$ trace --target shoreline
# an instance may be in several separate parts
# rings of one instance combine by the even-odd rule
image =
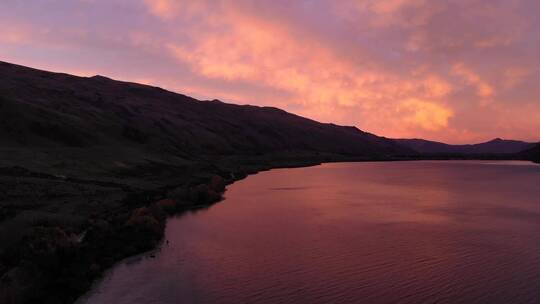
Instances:
[[[353,161],[349,160],[341,161],[333,161],[316,163],[304,165],[290,166],[281,166],[264,169],[251,173],[241,178],[227,181],[223,191],[219,193],[220,197],[218,200],[205,204],[187,206],[182,210],[176,213],[169,214],[164,220],[165,224],[169,219],[174,218],[181,217],[190,212],[195,212],[198,210],[210,208],[214,205],[222,202],[226,199],[223,196],[227,191],[228,186],[232,185],[236,182],[260,173],[273,170],[286,169],[303,168],[319,166],[326,164],[353,163],[374,162],[417,161],[467,161],[480,161],[477,159],[468,159],[464,160],[460,159],[445,159],[441,160],[423,159],[412,159],[408,160],[371,160]],[[109,268],[104,271],[100,277],[96,278],[91,287],[74,302],[76,304],[80,304],[83,299],[90,297],[93,290],[107,274],[111,271],[118,265],[128,260],[133,259],[135,260],[143,257],[157,250],[164,240],[162,235],[161,239],[156,245],[156,246],[144,252],[138,253],[120,260],[115,263]],[[512,160],[517,161],[530,163],[530,165],[540,165],[532,161],[526,160]],[[510,161],[508,160],[503,160],[500,159],[492,161]]]
[[[528,242],[534,242],[534,237],[525,237],[526,242],[513,243],[516,233],[535,230],[534,216],[526,217],[506,209],[504,215],[492,206],[504,207],[509,199],[516,198],[516,209],[526,208],[538,192],[534,185],[539,168],[529,162],[516,162],[510,167],[502,165],[513,162],[465,161],[415,161],[399,163],[372,162],[324,164],[310,168],[272,170],[260,173],[227,187],[226,200],[206,210],[169,219],[165,236],[170,242],[170,246],[163,245],[160,253],[155,252],[155,260],[147,256],[118,266],[101,281],[87,301],[79,304],[125,302],[188,302],[198,300],[213,303],[225,298],[233,302],[272,301],[272,297],[259,296],[261,292],[278,297],[285,302],[305,282],[330,273],[329,280],[341,286],[352,286],[341,290],[339,296],[332,297],[334,289],[317,286],[317,280],[300,294],[315,300],[322,294],[330,295],[324,299],[360,299],[380,290],[382,296],[386,285],[385,273],[402,264],[406,272],[410,265],[392,250],[398,244],[412,249],[410,259],[425,267],[425,257],[413,248],[426,244],[425,239],[441,240],[436,247],[444,250],[453,245],[456,237],[463,237],[459,253],[473,261],[490,260],[491,278],[498,273],[499,259],[490,259],[494,256],[505,260],[508,271],[515,267],[511,254],[502,256],[496,251],[487,251],[477,242],[507,249],[517,254],[526,250]],[[417,299],[428,296],[431,290],[443,290],[447,283],[459,287],[451,295],[454,300],[475,298],[463,291],[469,283],[482,282],[475,277],[466,283],[458,282],[450,274],[427,291],[419,289]],[[424,273],[453,273],[463,269],[451,263],[452,257],[441,256],[442,261],[450,259],[450,264],[437,264],[438,252],[433,252],[433,267],[426,268]],[[502,243],[496,233],[505,230],[492,222],[512,223],[512,233],[503,235],[510,242]],[[502,283],[494,289],[482,288],[478,293],[498,290],[513,279],[511,270],[497,277]],[[343,256],[355,252],[359,258],[337,260],[336,267],[324,268],[333,256]],[[356,291],[351,287],[369,277],[374,290]],[[497,189],[496,200],[485,199],[484,189]],[[314,247],[316,259],[306,261],[304,249]],[[390,295],[388,299],[408,299],[408,289],[404,287],[402,294]],[[407,286],[407,278],[393,278],[392,285]],[[478,241],[475,232],[483,231],[489,226],[490,234]],[[390,266],[373,270],[368,266],[377,261]],[[471,271],[488,280],[481,265]],[[455,208],[463,208],[465,216],[455,217]],[[287,239],[274,237],[277,231],[287,234]],[[469,187],[471,175],[480,187]],[[272,253],[272,248],[286,248],[287,252]],[[484,214],[468,213],[464,210],[485,210]],[[417,280],[419,288],[425,285],[425,276]],[[279,276],[288,271],[296,275],[290,278]],[[340,274],[348,270],[354,275],[345,277]],[[439,213],[450,204],[448,214]],[[246,248],[246,239],[256,242]],[[528,288],[528,295],[535,294],[534,288]],[[505,290],[505,295],[510,296],[516,292]],[[380,256],[380,252],[390,252],[389,256]],[[371,277],[360,274],[370,270]],[[441,197],[435,193],[451,194]],[[247,274],[242,266],[251,269]],[[508,181],[505,176],[515,177]],[[296,232],[288,235],[291,228]],[[377,205],[386,200],[388,204]],[[462,234],[464,229],[471,233]],[[459,226],[465,221],[466,227]]]
[[[52,303],[77,303],[81,297],[91,291],[94,284],[104,277],[105,273],[124,260],[156,249],[163,240],[165,224],[169,217],[181,215],[194,210],[208,208],[221,201],[228,185],[260,172],[276,169],[283,169],[315,166],[327,163],[355,162],[408,161],[434,160],[420,158],[410,159],[388,159],[340,157],[321,159],[316,157],[309,160],[283,160],[270,163],[261,162],[260,166],[234,164],[239,170],[230,170],[226,179],[214,170],[199,173],[205,177],[193,177],[190,181],[174,186],[167,186],[147,191],[128,193],[123,200],[127,203],[124,208],[116,211],[112,210],[105,214],[89,220],[84,230],[75,235],[63,227],[40,227],[34,232],[38,237],[24,240],[53,248],[47,252],[35,252],[35,257],[41,264],[27,265],[22,264],[18,268],[30,267],[33,271],[47,263],[51,263],[59,269],[47,269],[43,275],[37,276],[31,284],[22,287],[17,284],[9,284],[5,288],[6,274],[2,277],[2,287],[0,291],[0,299],[7,299],[6,303],[17,303],[30,290],[35,293],[33,299],[22,299],[23,303],[29,302]],[[8,283],[17,282],[17,272],[11,271]]]
[[[3,248],[0,263],[0,303],[72,303],[88,291],[95,282],[116,263],[126,258],[152,250],[162,241],[165,224],[168,217],[203,208],[207,208],[221,200],[226,186],[255,173],[276,168],[288,168],[312,166],[322,164],[322,159],[286,160],[274,162],[262,161],[257,165],[237,162],[219,163],[222,167],[216,167],[213,161],[204,161],[204,168],[194,169],[189,178],[180,184],[163,186],[152,189],[139,189],[123,185],[111,184],[124,192],[123,197],[113,206],[106,206],[104,211],[91,216],[78,228],[56,222],[32,223],[29,229],[12,248]],[[60,177],[33,171],[20,167],[0,168],[0,175],[11,180],[30,182],[36,189],[43,183],[52,181],[64,184],[73,184],[78,187],[83,183],[89,184],[81,179]],[[223,168],[236,167],[236,170],[226,170],[229,174],[223,174]],[[75,196],[80,199],[84,199],[84,192]]]

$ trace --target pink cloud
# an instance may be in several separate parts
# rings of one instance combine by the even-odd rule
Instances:
[[[478,74],[473,71],[463,63],[458,63],[453,66],[452,71],[455,75],[460,76],[464,80],[466,84],[471,85],[476,87],[476,93],[478,97],[483,99],[490,98],[495,94],[495,89],[478,75]]]
[[[540,91],[534,84],[540,80],[540,73],[534,70],[539,58],[535,50],[540,44],[539,23],[534,13],[540,6],[533,0],[497,1],[355,0],[331,1],[271,1],[141,0],[137,1],[91,1],[83,2],[59,1],[48,5],[23,6],[11,1],[0,4],[0,25],[7,29],[0,39],[3,59],[55,70],[89,71],[114,77],[158,85],[202,98],[219,98],[231,102],[278,106],[290,111],[323,121],[354,125],[371,132],[393,137],[423,137],[454,142],[488,139],[501,136],[538,141],[540,126],[533,122],[540,110]],[[509,123],[505,111],[522,118],[522,122]],[[487,122],[496,128],[486,128],[478,122]]]

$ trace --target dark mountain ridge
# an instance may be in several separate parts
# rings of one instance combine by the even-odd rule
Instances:
[[[537,163],[540,163],[540,142],[530,149],[523,151],[519,153],[520,158],[523,159],[530,160]]]
[[[92,282],[114,263],[128,256],[153,249],[159,242],[163,234],[166,216],[208,206],[220,200],[227,184],[256,172],[273,168],[312,165],[327,161],[399,159],[397,155],[415,155],[413,151],[387,139],[350,127],[319,123],[275,108],[229,104],[215,100],[202,101],[155,87],[113,80],[104,76],[84,77],[48,72],[0,62],[0,245],[0,303],[71,303],[91,286]]]
[[[361,131],[357,128],[320,123],[276,108],[229,104],[217,100],[202,101],[155,87],[113,80],[104,76],[81,77],[38,70],[7,63],[0,62],[0,245],[0,303],[71,303],[91,286],[92,282],[118,260],[155,248],[164,234],[166,216],[207,207],[221,199],[226,185],[253,173],[273,168],[312,165],[327,161],[382,160],[416,159],[424,157],[416,147]]]
[[[396,139],[395,142],[412,149],[417,152],[423,154],[515,154],[531,148],[536,144],[521,141],[500,139],[499,137],[490,141],[476,144],[454,145],[439,142],[420,139]]]
[[[141,149],[155,153],[187,157],[204,154],[215,155],[259,154],[288,151],[303,151],[340,154],[369,157],[384,157],[411,152],[392,141],[354,128],[321,123],[292,114],[276,108],[229,104],[218,101],[199,101],[190,97],[149,86],[117,81],[100,76],[86,78],[37,70],[6,63],[0,63],[0,142],[3,147],[30,148],[70,148],[115,147]]]

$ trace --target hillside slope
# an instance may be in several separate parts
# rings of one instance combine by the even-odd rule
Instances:
[[[131,151],[143,154],[179,157],[190,159],[205,155],[257,155],[280,152],[303,151],[367,157],[385,157],[411,152],[390,140],[361,131],[356,128],[319,123],[275,108],[228,104],[218,101],[199,101],[184,95],[174,93],[155,87],[112,80],[101,76],[87,78],[42,71],[6,63],[0,63],[0,145],[4,148],[42,150],[77,149],[106,151],[111,163],[129,161]],[[86,154],[80,158],[93,157]]]
[[[532,148],[524,151],[519,154],[521,158],[530,160],[535,162],[540,163],[540,143],[538,143]]]
[[[166,214],[174,214],[207,206],[220,200],[226,185],[251,173],[278,167],[314,165],[323,161],[393,159],[395,155],[415,153],[390,140],[360,131],[356,128],[319,123],[275,108],[237,105],[215,101],[202,101],[154,87],[112,80],[103,76],[83,77],[47,72],[0,62],[0,245],[0,303],[71,303],[91,286],[92,282],[114,263],[128,256],[152,249],[158,244],[165,227]]]

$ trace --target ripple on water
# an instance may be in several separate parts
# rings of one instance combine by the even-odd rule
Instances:
[[[166,232],[170,245],[163,245],[154,259],[142,257],[135,262],[119,264],[79,303],[453,303],[540,303],[540,186],[540,166],[512,162],[490,167],[486,162],[412,162],[327,164],[316,167],[273,170],[252,176],[229,187],[225,201],[204,211],[169,220]]]

